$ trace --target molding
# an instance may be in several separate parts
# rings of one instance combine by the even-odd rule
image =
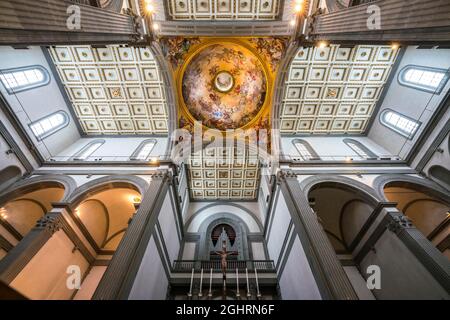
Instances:
[[[84,184],[77,188],[71,195],[67,202],[69,202],[72,209],[74,209],[83,199],[101,191],[115,187],[122,187],[124,186],[129,188],[130,186],[134,187],[136,191],[143,195],[145,194],[149,186],[149,184],[143,179],[139,177],[130,175],[113,175],[95,179]],[[157,177],[163,173],[159,172],[153,172],[152,177]]]
[[[379,122],[379,115],[382,105],[383,107],[384,100],[393,82],[395,81],[397,73],[401,64],[403,58],[406,52],[406,48],[401,47],[398,52],[395,63],[391,66],[391,70],[387,80],[383,87],[381,94],[379,97],[374,109],[371,117],[367,125],[364,135],[367,136],[372,128],[373,124],[377,119]]]
[[[11,251],[12,250],[14,246],[5,238],[0,234],[0,248],[1,248],[7,252]]]
[[[360,243],[364,236],[365,235],[366,235],[370,228],[374,223],[384,208],[390,207],[391,208],[395,208],[397,204],[396,203],[386,202],[380,202],[374,209],[373,211],[364,224],[351,243],[350,242],[349,248],[350,252],[353,252]]]
[[[62,82],[59,74],[56,68],[48,50],[46,47],[41,47],[41,50],[49,66],[52,75],[66,104],[70,114],[72,118],[81,137],[86,136],[78,119],[74,111],[73,105]]]
[[[0,204],[2,204],[18,197],[28,192],[35,191],[36,189],[40,189],[48,187],[53,187],[57,185],[64,188],[64,195],[60,202],[66,201],[73,193],[76,188],[76,184],[75,180],[71,177],[63,174],[55,174],[55,171],[52,171],[52,174],[35,177],[27,178],[19,181],[15,183],[10,187],[6,190],[0,193]]]
[[[34,169],[33,165],[31,163],[22,151],[21,149],[2,121],[0,121],[0,133],[1,135],[5,140],[7,144],[12,150],[14,154],[25,169],[27,173],[31,173]]]
[[[169,187],[168,174],[164,173],[155,174],[149,186],[142,199],[143,199],[112,259],[95,292],[92,299],[97,300],[127,299],[132,288],[138,271],[147,248],[150,239],[154,233],[156,224],[167,192]]]
[[[17,241],[21,241],[23,238],[23,237],[9,222],[4,219],[0,217],[0,225],[10,233]],[[45,215],[45,212],[44,213]]]
[[[51,212],[48,213],[37,222],[35,227],[0,261],[0,280],[9,285],[39,251],[56,231],[60,230],[62,217],[60,213]]]
[[[322,185],[331,186],[347,189],[360,195],[362,199],[366,201],[370,204],[376,206],[381,199],[374,189],[367,185],[363,183],[353,179],[346,177],[342,176],[322,175],[318,175],[307,178],[300,182],[300,187],[307,198],[314,187],[320,184]]]
[[[379,198],[383,201],[389,201],[386,197],[384,193],[384,189],[386,185],[390,184],[394,184],[396,186],[400,186],[412,188],[416,190],[436,197],[440,200],[446,203],[450,203],[450,196],[447,191],[434,182],[425,178],[413,177],[414,176],[394,174],[392,175],[385,175],[377,177],[373,182],[373,186],[376,193]]]
[[[14,111],[11,107],[8,101],[0,91],[0,109],[4,112],[6,117],[17,133],[20,137],[27,148],[37,163],[38,166],[41,166],[45,161],[44,157],[41,154],[37,149],[34,142],[26,131],[25,126],[21,122]],[[0,31],[1,34],[1,28]]]
[[[441,131],[433,141],[428,149],[416,167],[417,172],[422,172],[423,170],[426,166],[431,160],[437,149],[442,143],[449,134],[450,132],[450,119],[448,119],[447,122],[444,127]],[[414,156],[411,156],[411,163],[414,158]],[[428,139],[431,133],[431,131],[427,136]],[[430,121],[434,124],[437,124],[433,122],[435,121]],[[423,141],[427,140],[426,139],[425,137]],[[434,126],[431,127],[434,129]],[[440,117],[439,120],[441,119]],[[426,130],[429,128],[425,129]]]
[[[357,300],[358,298],[329,241],[327,236],[310,206],[304,190],[302,190],[295,174],[289,173],[281,172],[281,189],[290,212],[297,233],[299,237],[320,292],[323,299],[350,300]]]
[[[289,169],[296,173],[294,174],[301,175],[347,175],[378,174],[418,174],[415,170],[406,167],[403,169],[394,169],[396,170],[386,169],[355,169],[351,168],[347,169],[338,169],[334,170],[320,169],[312,170],[314,169],[299,170],[297,166]]]
[[[189,218],[184,224],[184,229],[186,233],[189,228],[189,226],[198,214],[207,209],[217,206],[223,205],[228,206],[232,206],[240,209],[248,213],[253,219],[257,224],[260,230],[260,231],[264,230],[263,226],[261,222],[257,216],[249,209],[243,206],[238,204],[231,200],[229,201],[221,200],[217,200],[219,201],[214,201],[210,204],[205,206],[206,207],[201,208],[194,213]],[[253,201],[241,201],[244,202],[255,202]],[[231,215],[235,216],[237,215],[233,214]],[[212,202],[210,201],[204,201],[207,202]]]

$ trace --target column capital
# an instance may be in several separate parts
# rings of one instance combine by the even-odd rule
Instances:
[[[406,216],[400,213],[388,213],[389,217],[390,217],[389,221],[387,225],[388,230],[389,230],[397,234],[401,232],[402,230],[406,229],[410,229],[414,228],[414,227],[411,220]]]
[[[48,213],[38,220],[35,227],[38,229],[44,229],[52,235],[58,231],[62,228],[61,214],[59,213],[55,213],[52,212]]]

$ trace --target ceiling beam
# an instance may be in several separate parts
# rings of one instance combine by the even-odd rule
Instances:
[[[395,42],[412,45],[431,44],[440,45],[450,43],[450,2],[446,0],[426,0],[410,2],[402,0],[381,0],[375,2],[359,5],[328,14],[317,14],[311,18],[310,28],[307,35],[309,40],[316,41],[329,41],[335,43],[350,43],[385,44]],[[372,23],[378,21],[379,25]]]
[[[100,44],[129,43],[141,38],[135,18],[131,15],[120,14],[93,6],[78,4],[68,0],[48,0],[44,1],[26,0],[2,0],[0,4],[0,45],[51,45]]]

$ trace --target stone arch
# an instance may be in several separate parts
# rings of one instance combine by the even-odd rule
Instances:
[[[397,174],[393,175],[383,175],[378,177],[374,180],[373,185],[375,191],[380,199],[384,201],[388,201],[384,193],[384,189],[388,186],[411,187],[418,191],[431,195],[437,198],[446,203],[450,203],[450,197],[447,191],[432,181],[424,178],[417,177],[406,175]]]
[[[196,222],[201,218],[207,219],[210,217],[202,217],[202,215],[205,211],[205,210],[217,207],[217,211],[211,214],[211,215],[215,216],[218,212],[228,212],[228,214],[238,217],[237,210],[241,210],[244,215],[245,213],[248,218],[250,223],[251,221],[251,225],[244,223],[248,226],[249,232],[255,233],[262,232],[264,229],[262,224],[260,220],[253,213],[253,212],[241,205],[234,203],[222,201],[210,204],[198,210],[184,222],[186,232],[197,232],[203,222],[202,223]],[[241,220],[243,218],[239,217]]]
[[[361,182],[355,180],[348,177],[342,176],[320,175],[310,177],[300,182],[300,186],[306,196],[307,196],[313,188],[320,184],[321,185],[333,186],[343,188],[355,192],[361,196],[371,204],[376,205],[384,198],[379,195],[376,191],[369,186]]]
[[[136,176],[117,175],[113,175],[92,180],[82,185],[76,189],[68,200],[72,208],[76,207],[83,199],[88,197],[98,192],[114,188],[124,187],[129,188],[131,187],[138,192],[143,196],[149,185],[145,180],[141,178]]]
[[[222,212],[220,213],[216,213],[212,216],[204,220],[200,226],[198,232],[200,233],[199,252],[198,250],[199,258],[209,260],[209,252],[208,239],[211,232],[217,225],[223,224],[227,224],[231,226],[235,231],[240,242],[237,246],[243,251],[239,256],[239,260],[245,260],[250,258],[250,254],[249,249],[247,236],[251,233],[246,222],[237,216],[226,212]]]
[[[0,171],[0,190],[4,190],[9,187],[16,182],[22,177],[22,172],[20,168],[16,166],[8,166]]]
[[[64,188],[64,197],[59,201],[63,202],[67,200],[73,193],[77,186],[75,181],[72,177],[64,175],[43,175],[22,180],[14,184],[7,190],[0,194],[0,204],[4,203],[16,197],[37,189],[42,188],[55,187],[55,186]]]

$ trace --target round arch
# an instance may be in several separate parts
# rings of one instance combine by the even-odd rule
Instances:
[[[236,232],[237,246],[241,251],[239,257],[241,259],[249,259],[250,255],[247,237],[250,233],[250,229],[245,221],[239,217],[233,214],[226,212],[222,212],[220,213],[216,213],[203,221],[198,230],[200,234],[199,250],[198,253],[200,258],[209,260],[209,240],[210,234],[215,227],[221,224],[227,224],[231,226]]]
[[[389,201],[384,192],[385,187],[408,187],[413,189],[435,197],[442,201],[446,203],[450,203],[450,197],[447,191],[434,182],[426,179],[407,175],[402,175],[399,174],[395,175],[385,175],[377,177],[374,181],[373,184],[374,189],[380,199],[384,201]]]
[[[139,177],[135,176],[116,175],[114,176],[109,176],[96,179],[88,182],[82,185],[75,190],[72,194],[68,201],[73,209],[84,200],[83,199],[87,198],[95,194],[109,189],[118,188],[130,188],[135,190],[143,196],[149,185],[145,180]]]
[[[218,213],[225,212],[228,214],[238,218],[243,221],[242,217],[246,217],[245,222],[246,227],[248,228],[248,232],[254,233],[258,233],[262,232],[263,228],[262,224],[256,216],[247,208],[238,204],[225,202],[220,202],[216,203],[210,204],[196,211],[185,223],[185,230],[188,232],[198,232],[203,222],[211,218],[212,217],[216,217]],[[212,209],[210,213],[208,209]]]
[[[20,196],[33,191],[44,188],[55,187],[62,187],[64,190],[64,197],[59,201],[65,202],[73,193],[77,186],[75,180],[69,176],[61,175],[45,175],[43,176],[33,177],[18,182],[14,184],[7,190],[0,194],[0,205]]]
[[[365,200],[369,203],[373,205],[377,205],[383,198],[378,195],[371,187],[363,183],[348,177],[342,176],[318,175],[320,176],[313,176],[306,179],[301,182],[300,186],[306,196],[308,197],[309,193],[320,185],[321,186],[335,187],[354,192],[361,196]]]

